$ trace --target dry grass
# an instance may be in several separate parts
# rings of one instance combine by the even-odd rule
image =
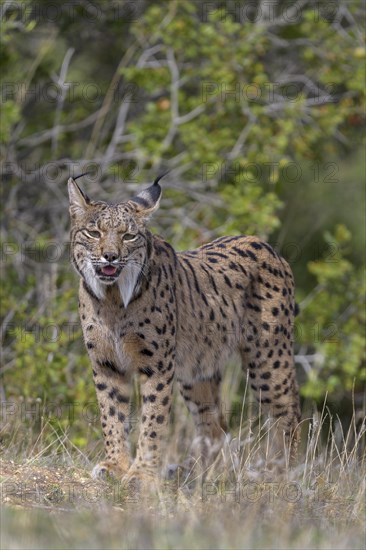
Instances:
[[[223,548],[360,549],[365,548],[365,496],[366,470],[365,447],[365,413],[355,414],[345,434],[338,419],[330,421],[326,408],[304,423],[302,448],[298,465],[291,468],[270,458],[266,424],[255,430],[251,406],[242,409],[236,438],[226,443],[207,472],[204,483],[198,478],[195,468],[180,474],[179,479],[164,480],[155,491],[144,494],[133,492],[116,481],[96,482],[90,478],[91,467],[102,451],[100,443],[84,452],[73,445],[68,434],[53,428],[47,420],[37,432],[23,424],[7,426],[1,464],[2,509],[1,514],[1,547],[5,549],[122,548],[144,549],[197,548]],[[181,403],[177,403],[174,416],[174,431],[166,453],[167,461],[177,461],[184,456],[192,436],[192,428]]]

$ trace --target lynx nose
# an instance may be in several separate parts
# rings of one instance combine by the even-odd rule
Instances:
[[[108,251],[110,252],[107,252],[103,253],[103,258],[109,262],[112,262],[118,259],[118,253]]]

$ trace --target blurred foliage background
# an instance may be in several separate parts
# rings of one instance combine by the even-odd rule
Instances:
[[[92,402],[96,399],[77,315],[77,278],[70,267],[68,255],[69,222],[66,183],[69,176],[88,171],[82,183],[90,196],[113,202],[125,199],[166,169],[172,170],[165,179],[163,203],[151,226],[178,249],[194,247],[223,234],[256,234],[269,240],[290,262],[294,271],[301,313],[296,326],[296,360],[302,396],[308,406],[327,404],[346,422],[353,405],[361,410],[365,396],[366,366],[365,362],[364,189],[364,68],[366,53],[363,35],[364,6],[361,1],[314,2],[310,1],[195,2],[190,0],[149,1],[97,0],[54,4],[46,0],[4,1],[2,5],[1,68],[3,74],[1,132],[2,170],[2,271],[1,298],[2,328],[1,399],[7,403],[25,401],[28,407]],[[81,419],[76,415],[74,421],[75,441],[83,446]],[[70,415],[56,421],[70,423]]]

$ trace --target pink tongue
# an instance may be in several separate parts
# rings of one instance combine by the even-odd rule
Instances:
[[[108,265],[110,266],[103,266],[101,270],[103,274],[108,275],[114,275],[116,273],[117,269],[116,267],[112,266]]]

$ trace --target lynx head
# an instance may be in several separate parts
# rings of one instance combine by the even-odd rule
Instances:
[[[104,299],[107,286],[117,284],[125,307],[127,306],[140,286],[143,276],[146,275],[148,259],[151,249],[151,235],[146,226],[146,221],[154,211],[158,208],[161,195],[161,188],[159,184],[160,175],[151,186],[129,200],[118,204],[110,204],[100,201],[93,201],[82,191],[73,178],[68,179],[68,186],[70,205],[71,227],[71,251],[72,263],[77,271],[84,280],[89,290],[100,300]]]

